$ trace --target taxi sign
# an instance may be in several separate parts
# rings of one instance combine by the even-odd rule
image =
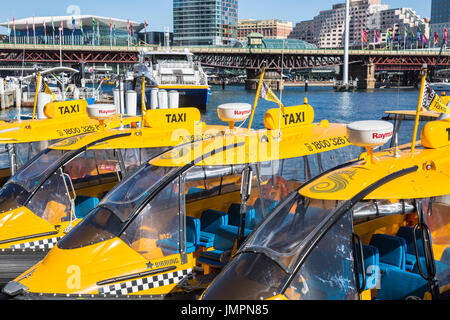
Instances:
[[[87,116],[87,110],[88,102],[84,99],[80,99],[78,100],[71,100],[59,102],[51,102],[45,105],[44,109],[44,113],[47,118],[52,119],[65,117],[70,116]]]
[[[421,141],[423,146],[430,149],[436,149],[444,147],[450,145],[450,120],[443,120],[439,121],[428,122],[425,126],[422,131]]]
[[[282,129],[285,128],[311,124],[314,122],[315,113],[313,107],[309,105],[305,104],[304,105],[294,106],[284,108],[284,112],[280,112],[280,108],[276,108],[268,110],[264,117],[264,123],[266,128],[270,130]]]
[[[144,116],[144,126],[154,128],[177,127],[183,127],[187,125],[191,125],[197,122],[201,122],[201,116],[200,111],[196,108],[182,108],[178,109],[163,109],[147,110]]]

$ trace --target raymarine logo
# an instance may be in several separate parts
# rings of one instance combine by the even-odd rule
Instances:
[[[373,139],[382,139],[382,140],[390,137],[393,136],[393,132],[391,132],[383,134],[373,133]]]
[[[251,110],[242,111],[236,110],[234,111],[234,115],[239,116],[241,116],[246,115],[251,113]]]
[[[110,114],[116,112],[113,110],[99,110],[99,114]]]

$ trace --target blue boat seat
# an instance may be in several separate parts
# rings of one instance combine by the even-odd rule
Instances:
[[[233,203],[230,207],[228,211],[228,224],[232,226],[238,227],[240,223],[240,218],[241,204]],[[255,208],[248,205],[246,215],[245,225],[248,226],[250,225],[255,216]]]
[[[99,199],[95,197],[81,196],[77,196],[75,200],[75,214],[78,219],[82,219],[99,204]]]
[[[214,250],[211,251],[201,252],[197,261],[202,264],[204,264],[218,268],[224,267],[229,257],[231,249],[233,249],[236,238],[236,234],[229,231],[226,227],[227,226],[223,226],[218,228],[215,235],[214,242]]]
[[[384,271],[389,268],[393,267],[405,271],[406,269],[406,241],[400,237],[383,234],[374,234],[369,244],[375,247],[379,250],[380,258],[380,269]]]
[[[395,268],[388,268],[381,275],[380,289],[377,292],[377,300],[403,300],[411,296],[423,298],[428,289],[428,282],[421,277],[420,275]]]
[[[435,259],[436,274],[443,273],[441,272],[445,272],[450,268],[450,264],[444,263],[446,262],[441,259],[441,261],[436,261]],[[421,270],[426,276],[427,274],[427,269],[425,259],[424,257],[419,257],[419,259]],[[417,263],[415,263],[412,271],[414,273],[419,274],[419,269]]]
[[[400,227],[399,232],[398,230],[397,236],[405,239],[407,247],[406,258],[406,270],[412,271],[416,262],[416,256],[414,242],[414,228],[410,227]],[[422,238],[421,234],[418,229],[416,233],[418,252],[419,250],[419,257],[424,257],[424,253],[423,244],[421,240]]]
[[[186,218],[186,231],[185,229],[186,237],[186,253],[192,253],[196,251],[200,243],[200,220],[197,218],[195,218],[188,216]],[[178,239],[164,239],[157,241],[157,245],[161,248],[164,254],[167,255],[175,254],[180,252],[178,241]]]
[[[441,262],[450,266],[450,247],[447,247],[443,253],[440,260]]]
[[[200,188],[193,187],[188,190],[188,195],[190,195],[198,193],[204,192],[205,190],[201,188]]]
[[[208,248],[212,247],[214,245],[214,241],[215,235],[217,231],[220,227],[228,224],[228,215],[227,213],[215,210],[207,210],[202,213],[200,220],[200,246]]]
[[[376,247],[369,245],[363,245],[364,264],[366,276],[366,282],[365,287],[363,291],[376,288],[380,276],[379,267],[380,269],[379,262],[379,251]],[[360,284],[362,284],[363,280],[362,268],[360,264],[359,269],[359,276]],[[357,249],[358,262],[362,261],[361,260],[360,253]]]

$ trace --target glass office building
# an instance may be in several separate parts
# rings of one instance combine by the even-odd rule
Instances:
[[[173,0],[174,38],[174,44],[180,46],[227,46],[231,45],[237,41],[238,13],[238,0]]]
[[[431,17],[431,22],[432,24],[445,23],[450,21],[450,0],[432,0]]]
[[[440,43],[444,37],[444,29],[450,30],[450,0],[432,0],[431,15],[431,26],[430,24],[431,32],[430,37],[432,37],[435,32],[438,34]]]

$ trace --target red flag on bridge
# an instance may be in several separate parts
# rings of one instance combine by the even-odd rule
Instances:
[[[379,35],[379,31],[377,30],[375,30],[375,43],[378,43],[380,39]]]
[[[365,44],[366,43],[368,39],[367,38],[367,31],[365,30],[363,30],[362,36],[362,40]]]

